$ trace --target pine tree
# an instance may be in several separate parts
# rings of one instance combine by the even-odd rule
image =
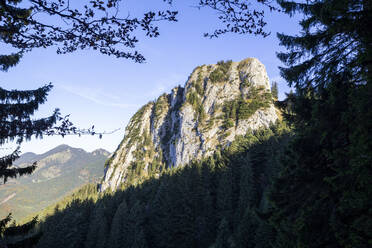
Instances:
[[[32,120],[32,116],[39,107],[39,105],[45,103],[48,92],[52,89],[52,85],[47,85],[36,90],[24,91],[20,91],[14,90],[10,91],[0,88],[0,102],[1,106],[0,111],[0,126],[1,130],[0,137],[0,145],[3,145],[11,141],[16,141],[17,144],[21,144],[25,140],[29,140],[33,136],[40,137],[53,127],[59,117],[59,111],[57,110],[50,116],[46,118],[36,120]],[[5,184],[9,178],[16,178],[16,177],[32,173],[36,167],[36,164],[24,168],[12,167],[13,162],[19,157],[20,150],[18,148],[7,156],[0,158],[0,178]]]
[[[279,95],[277,82],[273,81],[271,87],[271,93],[273,97],[273,98],[277,100],[278,98],[278,93]]]
[[[75,134],[79,135],[88,133],[95,134],[94,129],[80,130],[73,125],[67,117],[62,117],[58,109],[57,109],[48,117],[37,119],[33,118],[34,113],[38,110],[39,106],[45,102],[48,94],[52,87],[51,83],[35,90],[28,90],[24,91],[16,90],[6,90],[0,87],[0,146],[4,146],[10,142],[15,142],[18,146],[12,153],[0,158],[0,179],[4,185],[9,178],[15,178],[30,174],[36,169],[36,163],[30,166],[22,167],[17,167],[13,166],[13,162],[19,157],[20,151],[20,146],[23,142],[31,139],[32,137],[41,138],[45,135],[59,135],[64,136],[70,134]],[[0,237],[5,240],[7,235],[6,226],[11,222],[11,215],[9,215],[0,222]],[[31,231],[37,222],[36,220],[19,227],[20,233],[27,233],[25,230]],[[30,237],[21,242],[27,243],[37,239]],[[13,226],[13,230],[17,230]],[[15,234],[15,231],[10,232]]]
[[[255,241],[256,231],[259,225],[259,223],[255,214],[253,210],[248,207],[247,207],[242,218],[240,220],[237,236],[238,243],[238,247],[245,248],[254,248],[255,246]]]
[[[169,180],[167,175],[165,175],[160,178],[161,182],[159,186],[154,198],[149,205],[151,206],[150,211],[149,218],[150,222],[149,224],[151,228],[149,228],[151,231],[149,239],[152,243],[148,243],[150,247],[167,247],[170,238],[168,234],[172,231],[169,222],[170,218],[170,214],[172,207],[172,200],[169,193],[171,186],[168,181]]]
[[[231,246],[231,234],[228,222],[226,219],[227,218],[223,218],[220,223],[218,228],[218,232],[214,248],[230,248]]]
[[[255,233],[254,240],[255,248],[274,248],[273,243],[275,239],[275,232],[272,226],[267,223],[263,222],[264,221],[259,221],[258,227],[256,228]]]
[[[133,246],[132,244],[132,248],[146,248],[148,247],[147,242],[145,238],[145,237],[144,233],[142,229],[138,230],[136,230],[135,240]]]
[[[108,237],[109,237],[109,228],[108,221],[106,218],[105,213],[104,215],[105,207],[104,205],[101,201],[95,208],[90,219],[89,220],[89,225],[85,243],[84,247],[88,248],[102,248],[106,246]]]
[[[247,208],[252,208],[255,206],[255,202],[257,202],[257,200],[258,196],[253,174],[252,163],[251,164],[250,159],[249,152],[242,161],[241,172],[240,185],[240,189],[239,210],[240,210],[238,219],[241,219],[245,214]]]
[[[41,137],[46,134],[52,134],[55,132],[63,134],[69,131],[62,127],[58,130],[52,128],[58,120],[62,120],[57,109],[51,116],[33,121],[32,116],[41,104],[45,103],[48,92],[52,89],[52,85],[47,85],[36,90],[22,91],[13,90],[9,91],[0,87],[0,146],[4,146],[8,142],[14,141],[19,145],[25,140],[29,140],[32,136]],[[11,154],[0,158],[0,179],[4,185],[9,178],[14,178],[32,173],[36,168],[36,163],[30,166],[24,167],[14,167],[13,162],[19,157],[20,149],[18,146]],[[36,223],[36,219],[18,228],[12,227],[13,232],[8,232],[5,227],[11,222],[11,214],[4,219],[0,221],[0,239],[6,239],[11,234],[17,236],[15,230],[20,230],[19,234],[26,234],[31,231]],[[22,245],[26,245],[27,243],[36,242],[36,236],[22,240]],[[7,68],[8,59],[4,61],[2,67]]]
[[[216,199],[215,194],[216,196],[216,188],[213,181],[214,168],[215,164],[214,165],[214,160],[211,156],[202,165],[202,170],[201,174],[203,189],[203,199],[201,204],[203,208],[201,214],[203,218],[203,224],[200,231],[201,240],[200,247],[207,247],[215,241],[216,235],[216,231],[217,221],[215,201]]]
[[[122,247],[123,242],[124,238],[124,235],[128,235],[124,232],[124,225],[126,225],[128,221],[128,217],[129,213],[127,204],[125,199],[124,199],[117,209],[114,216],[112,223],[111,228],[109,239],[109,243],[111,248],[118,248]]]
[[[172,207],[169,213],[169,216],[167,220],[170,229],[168,243],[168,247],[191,247],[195,246],[195,225],[196,213],[193,207],[193,200],[195,197],[196,192],[193,192],[192,189],[193,185],[191,183],[193,179],[189,173],[191,172],[192,168],[188,167],[184,169],[182,175],[177,173],[177,174],[172,176],[172,189],[170,192],[170,196]]]
[[[320,0],[308,2],[279,1],[281,5],[287,13],[301,12],[307,16],[301,21],[302,31],[301,36],[278,35],[282,45],[288,49],[288,53],[279,53],[279,57],[287,67],[281,69],[281,74],[296,90],[292,99],[292,112],[289,119],[294,126],[296,135],[283,161],[283,170],[279,178],[275,183],[270,197],[274,206],[271,219],[277,229],[281,244],[293,243],[302,247],[369,247],[372,239],[371,228],[372,218],[370,197],[372,193],[371,184],[366,183],[372,176],[372,143],[371,134],[372,112],[370,107],[372,102],[372,37],[369,28],[372,24],[372,2],[367,0]]]
[[[142,204],[137,200],[132,206],[130,209],[128,217],[128,221],[124,223],[122,232],[124,237],[123,242],[121,245],[125,247],[133,247],[136,242],[138,242],[138,244],[136,245],[143,244],[143,240],[141,240],[136,236],[138,235],[143,231],[144,213],[144,208]],[[144,234],[142,238],[146,238],[144,236]]]
[[[233,182],[232,173],[230,168],[220,168],[221,172],[219,180],[219,183],[217,191],[217,212],[218,210],[220,221],[224,218],[231,223],[233,219],[233,214],[232,191],[233,193],[232,186]]]

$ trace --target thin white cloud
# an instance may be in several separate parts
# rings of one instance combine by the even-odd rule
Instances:
[[[120,102],[120,97],[103,91],[95,88],[84,87],[80,86],[76,86],[65,84],[58,84],[56,86],[68,92],[83,98],[91,101],[97,104],[105,106],[116,107],[124,109],[133,108],[139,106],[136,104],[129,104]]]
[[[170,93],[170,90],[175,87],[179,85],[183,86],[183,85],[186,81],[187,77],[184,76],[186,75],[178,74],[172,74],[167,77],[158,79],[154,82],[155,87],[150,90],[146,95],[149,97],[156,98],[162,94],[163,93]]]

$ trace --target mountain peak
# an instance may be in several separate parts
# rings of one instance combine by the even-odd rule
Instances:
[[[73,148],[66,144],[62,144],[60,145],[59,145],[52,149],[53,150],[66,150],[71,148]]]
[[[271,125],[278,119],[272,100],[269,81],[264,65],[257,58],[248,58],[239,62],[221,61],[216,64],[199,66],[195,68],[189,77],[184,87],[175,87],[170,94],[163,94],[158,99],[143,106],[131,119],[126,128],[125,135],[123,140],[108,162],[101,190],[108,188],[116,189],[120,183],[139,177],[135,173],[147,175],[158,174],[165,168],[184,165],[194,159],[198,159],[212,155],[216,149],[226,147],[238,136],[245,135],[248,131]]]
[[[65,144],[61,144],[42,154],[39,155],[44,155],[54,153],[65,151],[71,149],[73,149],[73,147],[68,146],[70,145]]]
[[[86,152],[80,148],[74,148],[64,144],[56,147],[42,154],[28,153],[23,154],[15,161],[15,165],[22,167],[37,162],[37,169],[30,175],[10,180],[14,184],[9,184],[8,187],[0,187],[0,204],[4,203],[0,208],[0,215],[4,217],[11,208],[12,212],[17,220],[21,217],[39,211],[72,191],[87,183],[97,182],[103,175],[103,166],[108,157],[104,155],[107,152],[102,149],[97,150],[96,155]],[[12,192],[17,193],[12,196]]]

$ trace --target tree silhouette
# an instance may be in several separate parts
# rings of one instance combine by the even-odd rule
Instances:
[[[283,169],[270,194],[273,205],[271,221],[275,224],[282,245],[292,244],[302,247],[369,247],[372,239],[370,225],[372,221],[370,196],[372,191],[371,184],[366,184],[366,180],[372,177],[372,143],[371,134],[372,112],[370,107],[372,103],[372,33],[367,31],[372,23],[372,2],[364,0],[321,0],[304,2],[298,1],[280,1],[281,6],[288,14],[300,13],[306,16],[300,23],[302,28],[301,34],[295,36],[278,34],[281,44],[287,48],[287,52],[279,53],[278,57],[282,60],[286,67],[281,68],[281,74],[296,91],[291,97],[290,102],[289,120],[294,127],[295,136],[282,162]]]
[[[267,23],[265,21],[265,11],[281,11],[278,7],[273,4],[271,0],[200,0],[194,7],[199,9],[203,8],[207,8],[211,9],[217,13],[219,21],[221,22],[223,26],[209,33],[209,32],[204,33],[204,36],[210,38],[217,38],[224,34],[230,33],[245,34],[250,34],[258,36],[267,37],[271,33],[264,30]],[[171,3],[177,0],[163,0]],[[253,4],[257,3],[257,5]]]
[[[0,62],[3,70],[7,70],[8,68],[17,64],[24,53],[30,51],[34,48],[56,46],[59,54],[75,52],[78,49],[84,49],[91,48],[98,51],[103,54],[112,55],[116,57],[130,59],[136,62],[144,62],[145,58],[142,54],[134,49],[138,40],[134,33],[139,29],[142,30],[147,37],[157,37],[159,34],[159,28],[155,24],[159,21],[168,21],[172,22],[176,21],[177,12],[168,10],[160,11],[149,11],[138,17],[131,17],[123,8],[119,8],[120,0],[108,0],[77,1],[63,0],[46,1],[42,0],[1,0],[0,24],[1,30],[0,42],[10,45],[18,51],[11,54],[0,56]]]

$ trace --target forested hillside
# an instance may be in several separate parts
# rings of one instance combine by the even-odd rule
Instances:
[[[275,51],[282,64],[279,68],[280,75],[292,90],[281,102],[270,94],[268,80],[262,70],[254,75],[261,75],[266,87],[251,87],[249,66],[242,71],[239,64],[229,61],[198,67],[184,87],[178,87],[141,108],[130,121],[123,140],[114,154],[106,163],[105,174],[101,185],[90,184],[40,213],[40,223],[34,217],[30,222],[20,226],[12,225],[10,215],[0,221],[0,247],[66,247],[87,248],[136,247],[279,248],[372,248],[372,32],[372,0],[276,0],[256,0],[273,12],[284,13],[299,19],[300,32],[293,33],[290,29],[276,35],[282,48]],[[81,35],[74,36],[57,26],[46,34],[43,23],[35,25],[33,9],[12,8],[22,0],[0,1],[0,15],[6,23],[1,41],[21,49],[58,45],[52,41],[64,43],[61,51],[69,52],[90,47],[106,54],[142,61],[142,54],[121,52],[112,46],[121,43],[115,39],[121,37],[125,47],[133,48],[138,39],[129,35],[140,26],[150,37],[159,35],[158,28],[150,23],[158,16],[164,20],[174,21],[178,11],[146,12],[144,19],[107,19],[104,14],[101,20],[86,22],[95,16],[94,8],[104,11],[113,7],[118,14],[118,1],[91,1],[93,10],[85,5],[85,18],[80,10],[70,10],[69,1],[52,1],[49,9],[47,1],[34,1],[36,10],[44,9],[47,15],[71,19],[72,29]],[[82,134],[68,119],[61,118],[58,109],[48,118],[32,121],[31,117],[45,99],[52,86],[48,85],[33,91],[9,91],[0,89],[1,119],[0,145],[15,140],[20,144],[34,136],[51,135]],[[197,9],[209,7],[216,12],[223,26],[212,33],[205,33],[205,37],[216,38],[227,33],[269,35],[263,28],[266,24],[263,18],[270,12],[258,10],[246,0],[200,0]],[[13,162],[20,155],[17,148],[13,153],[0,159],[0,176],[5,182],[9,179],[30,174],[37,168],[33,165],[23,168],[14,167]],[[0,70],[5,70],[17,64],[23,54],[19,53],[0,57]],[[44,42],[24,43],[22,30],[34,32],[30,37]],[[111,39],[113,32],[108,20],[118,27],[118,35]],[[252,125],[239,129],[241,120]],[[95,135],[91,128],[81,132]],[[61,127],[53,127],[58,121],[62,121]],[[282,27],[287,27],[287,22],[278,22]],[[227,42],[222,49],[234,46]],[[162,1],[171,4],[176,1]]]
[[[290,136],[289,130],[284,123],[278,123],[269,129],[262,129],[237,138],[225,151],[216,151],[212,157],[199,161],[194,161],[184,167],[169,169],[158,178],[151,178],[142,182],[124,185],[117,191],[98,196],[94,185],[85,187],[49,211],[50,216],[41,223],[40,227],[43,234],[37,247],[212,247],[265,247],[275,239],[275,231],[266,221],[265,213],[271,208],[266,196],[273,178],[281,170],[279,162]]]
[[[42,210],[46,207],[54,203],[79,188],[88,183],[98,182],[103,174],[103,166],[104,162],[108,157],[109,153],[103,149],[99,149],[90,153],[87,152],[82,149],[70,147],[66,145],[61,145],[43,154],[26,153],[13,163],[19,168],[31,165],[36,161],[38,166],[34,173],[16,180],[11,178],[8,183],[0,186],[0,218],[4,217],[11,212],[15,220],[19,221],[26,217]]]

